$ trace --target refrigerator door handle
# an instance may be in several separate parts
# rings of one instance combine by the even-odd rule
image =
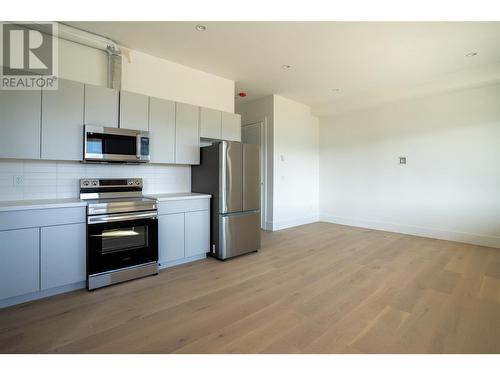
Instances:
[[[243,216],[251,214],[260,213],[260,210],[258,209],[254,210],[253,210],[234,212],[227,213],[223,213],[220,215],[226,217],[237,216]]]

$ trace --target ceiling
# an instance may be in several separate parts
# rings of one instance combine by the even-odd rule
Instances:
[[[316,115],[327,115],[374,103],[439,89],[443,90],[455,86],[495,80],[500,82],[500,22],[201,22],[64,22],[78,28],[111,38],[124,46],[236,81],[236,92],[247,91],[248,97],[236,101],[252,100],[274,93],[311,105]],[[196,24],[206,25],[206,31],[196,31]],[[477,56],[467,57],[470,52],[476,52]],[[290,65],[290,69],[283,69],[282,65]]]

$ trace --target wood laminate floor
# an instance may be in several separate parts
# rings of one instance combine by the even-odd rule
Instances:
[[[315,223],[277,232],[262,232],[262,251],[224,262],[208,259],[162,271],[159,275],[90,292],[82,290],[0,310],[0,352],[5,353],[500,353],[500,249],[491,248],[324,223]]]

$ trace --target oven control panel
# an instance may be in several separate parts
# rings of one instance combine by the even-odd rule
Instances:
[[[83,189],[106,187],[143,187],[143,182],[142,178],[118,179],[107,178],[101,179],[90,178],[80,179],[80,188]]]

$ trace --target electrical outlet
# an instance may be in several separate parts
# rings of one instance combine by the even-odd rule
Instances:
[[[15,175],[13,178],[13,185],[16,186],[23,186],[24,182],[24,177],[21,175]]]

